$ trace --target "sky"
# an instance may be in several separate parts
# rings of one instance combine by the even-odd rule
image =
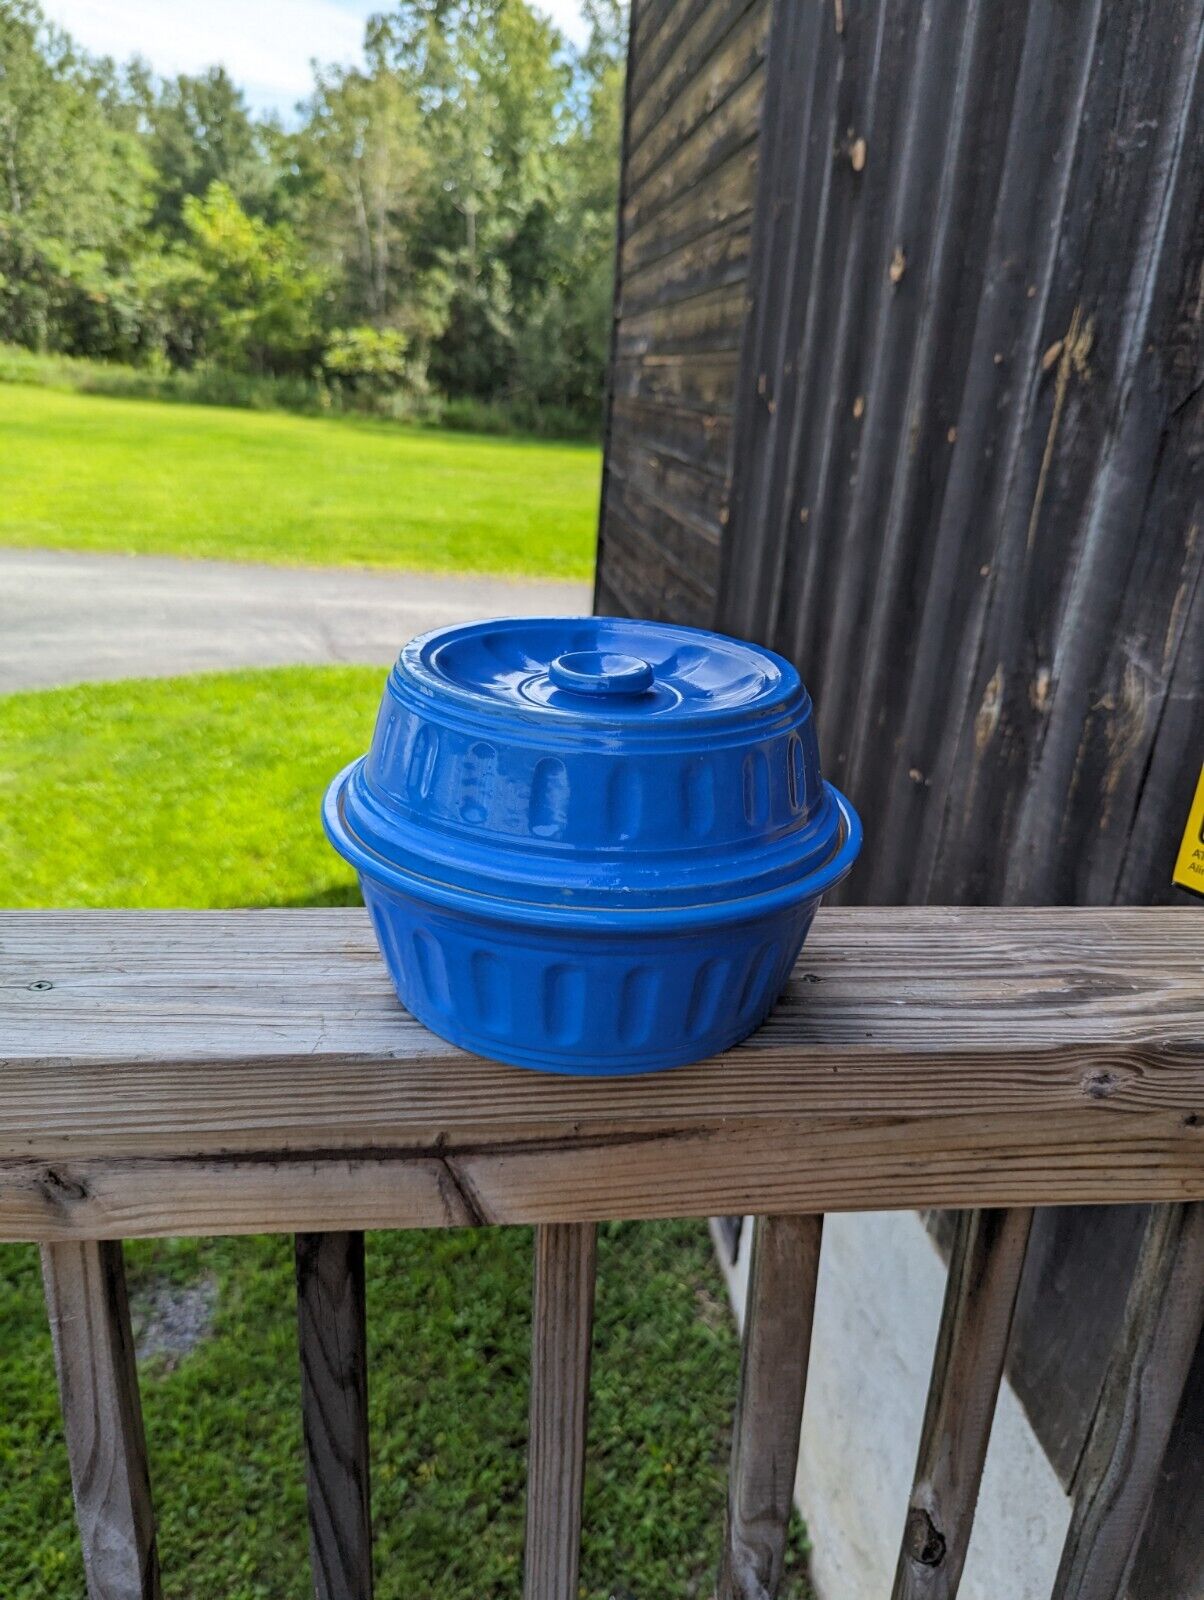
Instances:
[[[244,90],[251,106],[258,111],[277,111],[288,120],[296,102],[310,91],[310,59],[345,62],[359,58],[364,21],[374,12],[388,9],[387,0],[202,0],[43,0],[45,15],[68,31],[86,50],[122,61],[137,53],[159,74],[195,73],[219,61]],[[551,17],[572,40],[584,42],[579,0],[534,0],[538,8]]]

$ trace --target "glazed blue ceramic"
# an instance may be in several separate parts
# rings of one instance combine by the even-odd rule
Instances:
[[[606,618],[502,619],[438,630],[406,645],[388,679],[370,750],[333,780],[324,803],[324,824],[333,846],[355,866],[388,970],[406,1007],[448,1041],[506,1062],[555,1072],[608,1075],[646,1072],[699,1060],[736,1043],[764,1020],[786,980],[823,894],[848,872],[861,847],[861,826],[850,804],[821,778],[811,702],[793,665],[766,649],[707,632],[667,624]]]

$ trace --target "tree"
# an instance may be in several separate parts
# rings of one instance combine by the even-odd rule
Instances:
[[[621,132],[626,10],[615,0],[587,0],[584,7],[591,34],[575,74],[569,126],[556,168],[557,200],[548,213],[543,240],[543,278],[529,308],[514,354],[512,385],[537,402],[565,407],[583,417],[600,419],[609,341]]]
[[[203,197],[214,183],[224,184],[246,211],[262,215],[269,206],[275,173],[261,126],[252,119],[243,95],[220,65],[198,76],[179,75],[156,88],[144,73],[132,81],[142,92],[141,112],[145,125],[145,148],[155,172],[155,203],[151,223],[169,238],[184,235],[183,207],[187,197]]]
[[[438,183],[421,220],[414,250],[416,263],[445,298],[444,328],[431,349],[431,375],[444,389],[492,398],[504,394],[512,378],[516,339],[527,314],[546,283],[546,233],[558,197],[557,170],[568,129],[567,114],[573,70],[562,35],[523,0],[403,0],[389,15],[376,19],[369,36],[369,50],[409,84],[423,112],[423,136]]]
[[[550,403],[586,418],[598,416],[607,347],[626,8],[617,0],[582,0],[592,28],[588,45],[577,53],[529,0],[400,0],[368,25],[362,64],[319,69],[298,130],[255,116],[224,69],[157,82],[146,63],[89,59],[46,22],[35,0],[0,0],[0,337],[92,355],[188,366],[207,361],[262,374],[328,372],[343,396],[367,395],[387,408],[389,386],[421,387],[424,371],[444,394],[504,402],[527,414]]]
[[[342,279],[344,307],[348,314],[381,327],[404,308],[413,286],[408,247],[418,213],[429,192],[430,158],[422,139],[420,108],[401,77],[379,64],[371,73],[338,68],[320,69],[300,142],[302,157],[318,176],[307,226],[308,237]]]
[[[151,168],[134,133],[113,123],[100,94],[108,85],[108,72],[77,53],[67,36],[47,25],[33,0],[0,0],[0,336],[37,346],[98,349],[101,354],[120,353],[131,337],[129,328],[114,327],[105,313],[105,280],[127,268],[132,247],[144,228],[150,199]]]
[[[179,322],[191,328],[191,344],[195,354],[235,370],[263,373],[311,372],[319,356],[323,340],[323,303],[327,285],[324,275],[313,267],[291,228],[247,215],[228,186],[214,182],[204,197],[187,196],[182,209],[187,239],[174,255],[179,269],[167,288]]]

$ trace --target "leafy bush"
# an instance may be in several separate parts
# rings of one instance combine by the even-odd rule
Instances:
[[[196,352],[231,370],[273,374],[312,371],[321,345],[321,302],[327,286],[324,275],[313,267],[289,226],[282,223],[271,225],[248,215],[227,185],[215,181],[201,198],[188,196],[182,212],[188,236],[175,257],[181,266],[172,283],[177,320],[188,329]]]
[[[542,404],[532,398],[520,395],[506,400],[483,400],[466,395],[444,400],[435,407],[432,420],[436,420],[440,426],[455,431],[499,435],[525,435],[553,439],[588,439],[597,437],[597,425],[570,407]]]
[[[425,391],[424,375],[420,363],[406,358],[410,340],[395,328],[381,330],[365,325],[335,331],[328,342],[322,361],[323,370],[335,396],[365,408],[388,412],[396,400],[413,400]]]
[[[430,392],[413,378],[403,387],[379,394],[368,404],[332,376],[262,375],[231,371],[206,362],[189,369],[174,369],[161,364],[137,367],[127,363],[103,362],[56,353],[38,354],[19,346],[0,344],[0,382],[120,397],[227,406],[260,411],[280,410],[322,414],[370,410],[373,415],[400,423],[438,427],[458,432],[570,440],[596,439],[598,426],[571,407],[543,404],[522,394],[507,400],[449,399]]]
[[[13,345],[0,345],[0,382],[118,397],[230,406],[255,410],[287,410],[323,412],[331,409],[331,395],[319,381],[301,376],[254,375],[202,364],[190,369],[172,369],[160,363],[136,367],[127,363],[103,362],[56,353],[41,354]]]

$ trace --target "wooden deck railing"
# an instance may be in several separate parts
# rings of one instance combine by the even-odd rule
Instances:
[[[139,1600],[159,1594],[154,1518],[119,1240],[138,1235],[294,1233],[314,1588],[321,1600],[364,1600],[371,1592],[363,1229],[536,1224],[525,1600],[576,1600],[594,1274],[594,1222],[608,1218],[757,1213],[719,1600],[772,1600],[780,1578],[794,1476],[824,1211],[924,1207],[961,1208],[894,1600],[955,1596],[968,1543],[1033,1206],[1155,1201],[1119,1343],[1080,1478],[1054,1600],[1109,1600],[1122,1592],[1204,1312],[1204,1186],[1204,918],[1191,911],[824,911],[774,1018],[746,1045],[703,1065],[641,1080],[577,1081],[518,1072],[452,1051],[397,1008],[361,912],[13,913],[0,916],[0,1239],[40,1242],[78,1518],[92,1600]]]

